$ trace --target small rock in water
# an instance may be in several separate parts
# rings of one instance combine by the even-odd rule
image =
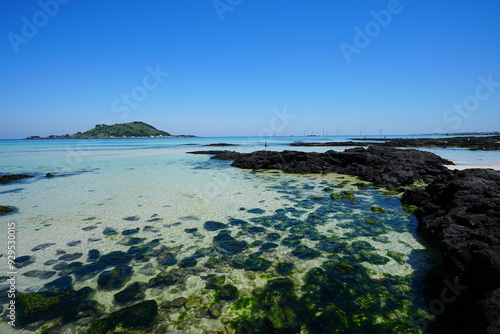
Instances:
[[[101,238],[88,238],[87,240],[90,242],[96,242],[102,240]]]
[[[51,178],[55,176],[51,173],[46,173],[45,177],[47,178]]]
[[[89,221],[94,220],[97,218],[95,217],[90,217],[82,219],[84,221]]]
[[[52,269],[57,270],[62,270],[66,268],[69,264],[66,262],[62,262],[60,263],[59,263],[53,266]]]
[[[115,269],[102,272],[99,276],[97,282],[99,288],[103,290],[111,290],[118,289],[124,286],[127,281],[132,277],[133,271],[132,267],[128,266],[117,266]]]
[[[119,292],[114,295],[114,300],[120,304],[124,304],[144,299],[145,297],[146,284],[141,282],[134,282],[126,287],[125,289]]]
[[[160,257],[157,258],[157,262],[161,265],[166,266],[171,266],[177,264],[177,261],[175,257],[175,254],[171,253],[166,253]]]
[[[165,224],[164,227],[168,228],[178,226],[182,224],[183,223],[177,222],[175,223],[169,224]]]
[[[122,231],[122,235],[126,236],[138,233],[140,229],[141,228],[137,228],[133,229],[129,229]]]
[[[85,231],[89,231],[97,228],[98,227],[94,225],[94,226],[83,227],[82,230]]]
[[[316,258],[320,256],[321,252],[318,251],[310,248],[304,245],[298,245],[292,252],[293,255],[300,259],[302,259],[307,260]]]
[[[114,229],[110,227],[106,227],[103,231],[103,234],[107,236],[114,235],[118,234],[118,232]]]
[[[64,276],[55,280],[44,285],[40,290],[40,292],[48,292],[56,294],[54,295],[59,295],[65,292],[69,292],[69,291],[73,290],[72,279],[70,276]]]
[[[255,208],[253,209],[247,210],[248,213],[257,214],[262,214],[266,211],[264,210],[259,208]]]
[[[66,261],[71,261],[75,260],[79,258],[84,254],[82,253],[78,252],[76,253],[66,254],[59,257],[59,260]]]
[[[81,243],[81,240],[77,240],[75,241],[69,242],[68,241],[67,246],[72,247],[76,246]]]
[[[22,256],[15,259],[15,263],[14,266],[19,269],[27,266],[35,262],[35,258],[30,256]]]
[[[122,218],[123,220],[128,221],[139,221],[140,219],[140,217],[138,216],[130,216]]]
[[[38,245],[32,249],[30,250],[34,252],[37,251],[42,250],[54,245],[56,244],[54,243],[46,243]]]
[[[185,232],[190,234],[194,233],[198,231],[198,228],[188,228],[184,230]]]
[[[58,262],[58,260],[49,260],[44,263],[45,266],[49,266],[54,264]]]
[[[204,224],[204,228],[208,231],[215,231],[227,228],[228,226],[225,224],[220,222],[214,221],[206,221]]]
[[[66,251],[62,250],[63,249],[59,249],[56,251],[56,255],[61,255],[66,254]]]
[[[183,259],[179,262],[179,266],[180,268],[184,268],[193,267],[197,265],[197,261],[195,257],[191,256],[192,257],[187,257]]]
[[[201,305],[202,299],[198,297],[192,297],[188,298],[184,306],[187,309],[197,308]]]
[[[154,218],[146,220],[146,222],[150,222],[161,221],[164,219],[162,218]]]
[[[154,275],[155,274],[157,270],[156,269],[153,265],[154,264],[148,263],[139,269],[139,273],[143,275],[150,276]]]
[[[146,232],[152,232],[156,233],[160,231],[155,227],[153,226],[149,226],[147,225],[143,227],[143,231]]]
[[[52,277],[52,276],[56,274],[56,271],[45,271],[37,270],[34,270],[23,273],[22,275],[28,277],[34,277],[42,279],[48,279]]]
[[[87,261],[90,262],[96,262],[100,256],[100,254],[99,250],[95,249],[91,249],[93,250],[89,250],[88,255]]]
[[[187,300],[187,298],[183,297],[179,297],[171,301],[164,301],[161,303],[161,307],[164,308],[178,308],[182,307],[186,304]]]

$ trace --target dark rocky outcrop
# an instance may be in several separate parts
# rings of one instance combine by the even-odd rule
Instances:
[[[440,138],[395,138],[387,139],[373,138],[355,139],[345,142],[326,142],[322,143],[300,142],[291,143],[290,146],[330,146],[334,147],[357,146],[373,146],[396,147],[435,147],[446,148],[455,147],[468,148],[472,150],[500,150],[500,136],[472,136]]]
[[[411,185],[417,181],[432,182],[435,178],[451,173],[444,165],[452,165],[453,163],[432,153],[409,149],[404,150],[384,147],[369,147],[348,149],[343,152],[329,151],[324,153],[289,151],[278,152],[270,151],[259,151],[247,154],[239,153],[218,153],[214,158],[226,160],[234,158],[233,166],[246,169],[278,169],[288,173],[325,173],[332,172],[357,176],[376,185],[391,188],[397,188]]]
[[[436,244],[443,256],[443,264],[447,278],[440,277],[436,283],[442,287],[433,298],[439,298],[446,287],[449,291],[447,296],[451,302],[445,304],[446,308],[438,317],[438,324],[449,332],[486,333],[500,333],[500,251],[500,172],[489,169],[470,169],[461,171],[455,171],[435,180],[425,189],[407,191],[402,198],[403,203],[420,207],[415,213],[419,221],[419,229]]]
[[[28,178],[33,177],[32,175],[22,174],[8,174],[10,175],[6,175],[0,176],[0,184],[7,184],[24,178]]]

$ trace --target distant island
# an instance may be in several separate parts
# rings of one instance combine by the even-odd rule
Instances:
[[[143,122],[137,121],[111,125],[98,124],[92,129],[85,132],[78,132],[71,135],[67,134],[63,135],[51,135],[47,137],[33,136],[28,137],[25,139],[75,139],[108,138],[157,138],[180,137],[196,137],[193,135],[172,135],[167,132],[159,130],[152,126]]]

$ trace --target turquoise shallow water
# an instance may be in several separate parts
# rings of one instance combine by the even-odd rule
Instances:
[[[323,333],[337,331],[378,332],[423,332],[424,319],[431,319],[420,293],[422,276],[433,262],[432,255],[415,233],[416,220],[403,210],[397,197],[347,176],[327,175],[288,175],[276,172],[256,173],[231,167],[229,162],[215,161],[204,155],[188,155],[186,151],[206,149],[229,149],[248,152],[263,148],[277,150],[290,149],[283,144],[296,140],[343,140],[347,138],[257,138],[190,138],[152,139],[0,141],[0,170],[1,174],[28,173],[35,177],[0,186],[0,204],[16,207],[16,213],[0,217],[0,234],[7,237],[7,222],[16,224],[16,256],[32,256],[33,263],[18,269],[16,287],[21,293],[34,293],[56,278],[70,276],[75,290],[89,287],[98,291],[88,299],[97,301],[104,315],[124,307],[113,296],[131,283],[146,284],[143,300],[154,300],[160,305],[157,332],[190,332],[194,333],[280,330],[292,333],[297,332]],[[77,272],[63,268],[65,263],[84,268],[92,263],[86,254],[96,250],[102,255],[117,251],[134,255],[138,245],[145,252],[126,260],[133,273],[126,284],[115,289],[103,289],[98,283],[98,273],[81,278]],[[497,162],[498,154],[493,152],[473,152],[455,149],[434,151],[446,158],[473,164]],[[87,315],[67,322],[61,332],[85,332],[95,319]],[[153,283],[164,275],[173,275],[172,285],[158,287]],[[241,146],[225,148],[209,148],[202,145],[220,142],[233,143]],[[189,304],[172,308],[168,302],[185,297]],[[6,272],[6,248],[2,252],[2,271]],[[48,315],[42,322],[48,325],[56,320]],[[8,325],[0,323],[2,332],[13,331]],[[331,148],[305,148],[309,151],[324,151]],[[53,173],[55,178],[44,178],[47,172]],[[109,263],[105,269],[113,269],[116,263]],[[386,212],[373,212],[380,207]],[[236,292],[226,297],[226,291]]]

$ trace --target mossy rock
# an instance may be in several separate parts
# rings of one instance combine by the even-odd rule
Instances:
[[[292,252],[293,255],[300,259],[307,260],[313,259],[319,257],[322,253],[318,251],[308,247],[304,245],[299,245],[299,246],[295,248]]]
[[[259,257],[255,257],[251,256],[250,258],[242,259],[243,258],[237,259],[239,258],[233,259],[233,260],[231,264],[233,268],[238,269],[243,269],[247,271],[264,271],[268,269],[272,264],[272,262],[265,259]]]
[[[260,247],[260,250],[263,251],[268,252],[273,250],[279,246],[278,244],[270,242],[265,242],[267,243],[263,243]]]
[[[15,210],[11,207],[7,206],[0,206],[0,215],[1,215],[13,212]]]
[[[124,286],[128,280],[132,277],[133,273],[132,267],[128,266],[117,266],[115,269],[102,272],[99,276],[97,281],[98,287],[103,290],[113,290],[118,289]]]
[[[377,225],[380,223],[375,220],[370,218],[368,218],[364,221],[367,223],[373,225]]]
[[[204,265],[205,267],[213,269],[219,267],[225,263],[226,261],[218,257],[210,257]]]
[[[285,331],[288,333],[300,333],[300,327],[297,322],[297,316],[293,310],[289,307],[275,303],[271,307],[267,317],[271,324],[272,329],[275,331]]]
[[[204,224],[204,228],[208,231],[215,231],[227,228],[228,226],[225,224],[220,222],[214,221],[206,221]]]
[[[171,253],[166,253],[157,258],[158,265],[159,264],[166,267],[175,265],[178,262],[176,258],[175,254]]]
[[[276,267],[276,272],[280,275],[284,276],[288,276],[291,275],[295,267],[296,266],[292,263],[288,262],[281,262],[283,263],[278,263]]]
[[[185,268],[194,267],[197,265],[197,261],[195,257],[193,256],[189,256],[191,257],[187,257],[179,261],[179,267],[181,268]]]
[[[120,304],[124,304],[141,300],[145,298],[145,294],[144,293],[146,289],[146,284],[141,282],[134,282],[126,287],[125,289],[119,292],[114,295],[114,300]]]
[[[60,302],[62,298],[62,295],[54,296],[48,296],[44,294],[40,293],[28,293],[26,294],[19,294],[16,299],[16,304],[20,306],[18,310],[21,320],[32,318],[38,315],[45,314],[55,309],[55,308]]]
[[[274,233],[269,233],[265,238],[269,241],[275,241],[280,239],[281,237],[281,235],[277,233],[273,232]]]
[[[250,247],[246,241],[240,241],[231,236],[229,231],[223,230],[225,231],[220,231],[218,235],[214,237],[213,241],[217,248],[219,250],[226,254],[233,255],[240,253]]]
[[[229,284],[221,286],[218,290],[219,292],[219,298],[223,300],[230,301],[234,300],[239,297],[238,289],[234,286],[230,284]]]
[[[166,287],[171,286],[177,283],[178,280],[174,275],[166,273],[159,273],[157,276],[149,280],[148,285],[149,287],[156,288],[162,288]]]
[[[287,237],[283,239],[282,238],[281,244],[285,246],[290,247],[298,246],[301,242],[301,241],[304,237],[300,235],[291,235]]]
[[[95,320],[91,325],[86,334],[106,334],[114,330],[119,325],[125,329],[130,330],[137,330],[149,328],[154,325],[158,312],[158,306],[156,300],[148,300],[124,308],[114,312],[102,319]]]
[[[350,272],[354,270],[355,269],[354,266],[353,266],[349,264],[344,262],[340,262],[338,265],[338,267],[342,270],[346,272]]]
[[[385,213],[386,211],[387,210],[381,207],[372,206],[370,210],[375,213]]]

